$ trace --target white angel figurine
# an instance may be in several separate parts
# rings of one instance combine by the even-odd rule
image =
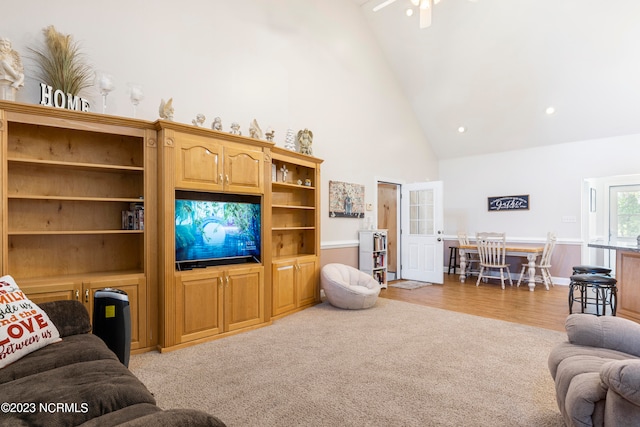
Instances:
[[[212,129],[218,131],[222,131],[222,125],[221,118],[219,117],[215,117],[213,122],[212,123]]]
[[[174,113],[174,109],[172,105],[172,98],[165,102],[163,98],[161,102],[159,109],[159,114],[160,118],[172,121]]]
[[[303,129],[305,130],[300,130],[297,134],[297,138],[299,145],[300,153],[310,155],[312,155],[312,143],[313,135],[312,131],[307,129]]]
[[[198,127],[202,127],[204,125],[206,118],[204,114],[200,113],[198,114],[197,114],[196,118],[192,120],[192,124]]]
[[[258,124],[256,119],[253,119],[249,127],[249,132],[251,137],[257,139],[262,139],[263,134],[261,129],[259,125]]]

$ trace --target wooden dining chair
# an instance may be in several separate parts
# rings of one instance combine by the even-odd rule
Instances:
[[[479,259],[477,254],[466,252],[466,265],[465,272],[466,274],[471,273],[477,273],[478,269],[476,268],[479,263]],[[467,233],[463,232],[458,232],[458,240],[460,246],[466,245],[470,245],[469,237],[468,237]],[[477,266],[474,268],[471,266],[475,264]]]
[[[535,264],[535,268],[539,269],[540,273],[540,279],[547,289],[551,286],[554,286],[550,273],[551,263],[551,259],[556,243],[556,237],[554,233],[550,232],[547,235],[547,240],[539,263]],[[523,263],[519,278],[516,286],[520,286],[524,274],[529,265],[528,263]]]
[[[490,278],[496,278],[486,274],[492,269],[496,269],[500,271],[501,288],[505,290],[505,271],[511,287],[513,285],[508,264],[506,264],[506,242],[505,233],[490,233],[484,232],[476,234],[476,241],[478,249],[479,261],[480,269],[476,286],[478,286],[481,280],[486,280]]]

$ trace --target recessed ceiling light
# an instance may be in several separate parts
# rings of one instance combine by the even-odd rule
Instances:
[[[545,112],[547,115],[551,115],[555,113],[555,108],[551,106],[546,108]]]
[[[462,133],[466,132],[466,128],[464,126],[460,126],[458,129],[458,132],[461,133]]]
[[[414,11],[413,9],[409,8],[407,9],[406,10],[406,16],[411,17],[413,15]]]

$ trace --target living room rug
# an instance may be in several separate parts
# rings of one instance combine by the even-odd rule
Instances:
[[[150,352],[131,356],[130,368],[151,391],[162,408],[192,408],[204,410],[218,417],[229,426],[492,426],[561,427],[564,423],[556,405],[554,384],[547,369],[547,358],[552,347],[567,338],[564,333],[382,298],[378,298],[375,306],[366,310],[340,310],[325,302],[276,321],[270,326],[167,353]]]
[[[432,285],[432,283],[426,282],[416,281],[410,280],[408,281],[403,281],[399,282],[389,283],[388,286],[393,287],[404,289],[408,289],[410,290]]]

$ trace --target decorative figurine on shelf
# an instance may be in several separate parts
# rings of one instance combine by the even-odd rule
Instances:
[[[165,100],[161,98],[161,103],[159,109],[159,114],[160,118],[172,121],[174,113],[174,109],[172,105],[172,98],[169,99],[169,100],[165,102]]]
[[[298,185],[302,185],[303,183],[304,182],[300,179],[298,179],[297,182]]]
[[[231,125],[231,129],[230,133],[236,135],[242,135],[241,131],[240,130],[240,126],[237,122],[233,122]]]
[[[218,131],[222,131],[222,127],[221,118],[219,117],[215,117],[212,123],[211,129]]]
[[[273,128],[269,127],[265,133],[266,140],[272,142],[274,138],[275,130],[274,132]]]
[[[11,42],[9,39],[2,37],[0,40],[0,100],[8,100],[15,101],[15,92],[24,85],[24,70],[21,59],[17,51],[13,50]]]
[[[249,132],[251,137],[257,139],[262,139],[263,136],[262,131],[255,118],[254,118],[251,123],[249,127]]]
[[[107,98],[109,93],[115,90],[115,86],[113,78],[111,74],[101,71],[97,71],[95,77],[98,88],[103,100],[102,105],[102,113],[106,115],[107,107]]]
[[[293,129],[288,128],[286,133],[285,140],[284,148],[291,151],[296,151],[295,144],[295,134],[293,130]]]
[[[310,155],[312,155],[312,143],[313,135],[312,131],[308,130],[309,129],[300,130],[297,134],[297,138],[299,145],[300,149],[300,153]]]
[[[282,174],[282,182],[286,182],[286,178],[289,171],[288,170],[286,165],[283,165],[280,169],[280,170]]]
[[[192,119],[192,124],[198,127],[202,127],[203,126],[206,119],[206,118],[203,114],[199,113],[193,121]]]
[[[133,107],[133,117],[136,118],[136,111],[139,104],[144,98],[144,96],[141,85],[132,83],[128,83],[128,87],[129,97],[131,103]]]
[[[310,179],[305,179],[304,185],[310,187],[312,184]]]

